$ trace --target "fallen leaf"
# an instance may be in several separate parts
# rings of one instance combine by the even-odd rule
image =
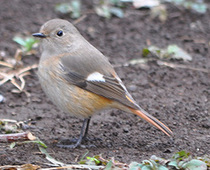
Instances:
[[[170,45],[167,47],[167,51],[169,55],[172,55],[171,58],[178,59],[182,59],[184,61],[191,61],[192,59],[192,57],[185,51],[176,45]]]

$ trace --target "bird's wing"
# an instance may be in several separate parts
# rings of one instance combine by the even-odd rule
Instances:
[[[104,60],[102,61],[105,66],[109,66],[105,69],[101,63],[97,63],[98,61],[101,62],[101,60],[95,60],[92,58],[94,61],[90,64],[86,61],[80,60],[79,63],[78,59],[74,60],[72,55],[71,58],[65,59],[65,57],[61,59],[61,68],[63,72],[62,77],[71,84],[73,84],[83,89],[102,96],[113,100],[118,102],[130,108],[131,112],[139,116],[155,126],[161,130],[169,136],[172,135],[172,131],[168,127],[158,120],[139,107],[131,96],[128,92],[123,84],[108,61]],[[69,58],[69,55],[65,56]],[[74,63],[74,61],[78,62],[78,63]],[[110,70],[107,73],[107,69]]]
[[[138,109],[139,107],[131,96],[128,92],[123,84],[119,78],[116,74],[113,68],[108,68],[112,71],[108,72],[107,71],[103,71],[102,67],[97,69],[97,61],[93,62],[93,66],[89,66],[88,64],[83,61],[78,64],[74,63],[73,59],[73,56],[69,57],[69,55],[67,56],[62,57],[60,65],[63,72],[62,77],[66,80],[71,84],[73,84],[83,89],[102,96],[113,100],[123,104],[129,107],[134,109]],[[103,64],[107,64],[105,60]],[[85,70],[84,67],[89,67]],[[111,66],[109,63],[108,64]]]

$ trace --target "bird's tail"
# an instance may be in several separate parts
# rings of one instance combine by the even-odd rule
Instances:
[[[159,129],[165,133],[166,135],[171,136],[173,133],[169,128],[157,119],[142,109],[140,107],[140,110],[137,110],[130,108],[131,112],[132,112],[137,115],[141,117],[141,118],[145,120]]]

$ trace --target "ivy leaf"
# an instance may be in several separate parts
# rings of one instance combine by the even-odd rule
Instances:
[[[179,169],[178,165],[176,160],[172,160],[174,161],[171,161],[167,164],[170,166],[172,166],[176,168],[177,169]]]
[[[182,167],[186,169],[195,170],[206,170],[207,168],[207,167],[206,163],[200,160],[193,159],[183,165]]]
[[[143,165],[139,163],[135,162],[131,162],[129,166],[129,169],[127,170],[140,170],[138,169],[142,168]]]

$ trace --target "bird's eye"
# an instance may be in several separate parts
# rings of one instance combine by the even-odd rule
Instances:
[[[61,30],[57,32],[57,35],[61,37],[63,35],[63,31]]]

